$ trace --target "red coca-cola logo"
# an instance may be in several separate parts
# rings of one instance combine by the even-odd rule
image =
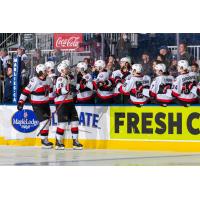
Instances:
[[[79,44],[83,42],[83,38],[82,34],[71,34],[65,33],[61,33],[59,34],[54,34],[54,48],[65,49],[73,50],[77,50],[79,48]]]

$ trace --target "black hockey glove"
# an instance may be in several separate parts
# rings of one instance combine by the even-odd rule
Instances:
[[[24,101],[20,100],[18,103],[17,108],[20,112],[22,110],[24,105]]]
[[[76,86],[70,84],[70,88],[69,88],[71,92],[76,92]]]

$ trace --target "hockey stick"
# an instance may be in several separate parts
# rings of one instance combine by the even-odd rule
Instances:
[[[60,105],[56,108],[55,112],[52,113],[50,117],[49,117],[47,121],[44,125],[39,131],[37,135],[37,138],[40,134],[40,133],[46,126],[52,118],[53,115],[56,114],[64,103],[64,102],[68,96],[69,92],[68,95],[67,93],[61,104],[58,104]]]

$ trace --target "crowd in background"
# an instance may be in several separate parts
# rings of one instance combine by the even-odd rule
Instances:
[[[184,43],[180,43],[178,50],[178,54],[174,55],[170,52],[167,46],[161,46],[157,53],[157,55],[155,58],[151,58],[148,52],[144,52],[139,58],[131,58],[130,56],[131,46],[126,34],[122,34],[122,35],[115,47],[115,55],[110,55],[109,47],[106,43],[106,39],[104,42],[104,54],[105,58],[106,68],[111,74],[114,70],[120,69],[120,59],[124,57],[130,57],[131,61],[130,66],[135,63],[140,63],[143,67],[143,74],[150,76],[152,80],[155,76],[154,68],[156,64],[163,63],[166,65],[168,74],[174,77],[178,76],[177,64],[178,60],[187,60],[190,66],[192,71],[199,73],[199,67],[192,55],[188,53],[187,49],[187,45]],[[1,49],[0,54],[0,102],[5,103],[12,103],[12,68],[13,70],[12,62],[12,58],[8,54],[7,49]],[[26,86],[31,78],[35,75],[35,67],[39,64],[44,64],[45,62],[39,49],[35,49],[33,55],[33,61],[34,62],[30,63],[30,57],[27,55],[24,47],[20,46],[17,50],[17,55],[21,57],[21,67],[22,87]],[[100,48],[98,48],[102,38],[96,37],[94,42],[94,40],[86,45],[94,45],[93,50],[90,57],[87,57],[79,61],[84,61],[88,66],[88,70],[94,80],[97,76],[93,70],[94,61],[98,59]],[[58,64],[62,61],[62,55],[60,49],[54,49],[51,56],[48,57],[48,60]],[[55,73],[58,73],[56,69],[55,68]],[[86,44],[82,44],[83,46]]]

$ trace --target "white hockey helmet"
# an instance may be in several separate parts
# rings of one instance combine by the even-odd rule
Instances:
[[[160,63],[156,65],[155,68],[155,69],[159,71],[166,72],[166,65],[162,63]]]
[[[125,62],[128,62],[131,66],[131,58],[129,57],[123,57],[125,58],[121,58],[120,61],[121,62],[127,63]]]
[[[64,63],[60,63],[57,68],[58,72],[61,73],[62,73],[62,69],[63,70],[69,67],[69,66]]]
[[[95,60],[94,66],[98,68],[99,69],[101,69],[105,67],[106,66],[105,61],[101,60],[97,60],[96,62]]]
[[[46,68],[47,66],[47,69],[51,70],[54,70],[55,66],[54,62],[52,61],[47,61],[45,64]]]
[[[109,73],[107,72],[100,72],[98,75],[97,80],[99,81],[103,81],[103,82],[109,79]]]
[[[180,60],[179,62],[178,60],[178,68],[180,71],[181,67],[183,70],[189,70],[189,66],[188,61],[184,60]]]
[[[84,62],[80,62],[77,64],[77,68],[81,71],[86,71],[88,67],[86,63]]]
[[[140,64],[134,64],[133,63],[132,68],[133,73],[135,71],[137,73],[142,73],[143,69],[142,65]]]
[[[67,65],[69,68],[70,64],[70,61],[68,60],[64,60],[60,63]]]
[[[39,75],[40,72],[45,73],[45,72],[47,69],[47,68],[44,64],[40,64],[36,66],[36,71]]]

